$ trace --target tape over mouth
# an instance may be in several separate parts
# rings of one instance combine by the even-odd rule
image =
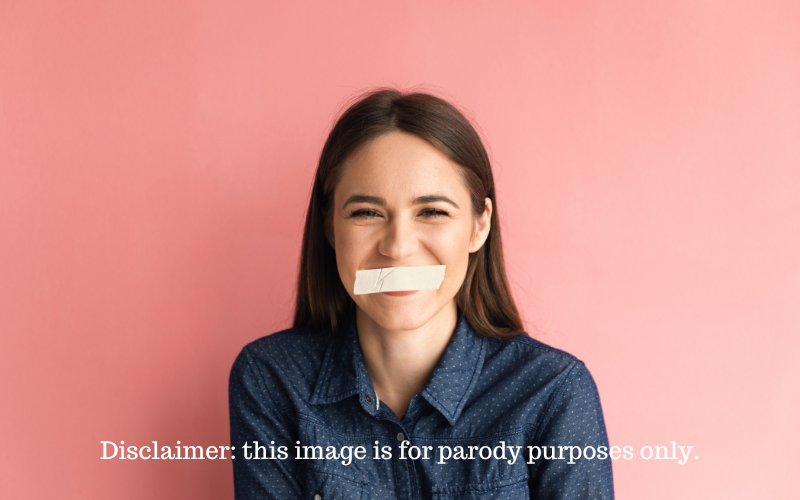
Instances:
[[[428,290],[439,289],[444,277],[446,265],[432,265],[430,266],[416,266],[394,267],[364,270],[357,270],[354,288],[354,295],[386,292],[405,291]]]

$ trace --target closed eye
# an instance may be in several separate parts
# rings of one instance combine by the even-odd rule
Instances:
[[[370,218],[379,217],[382,215],[375,210],[369,209],[359,209],[351,212],[348,218]]]
[[[426,218],[431,218],[444,217],[449,216],[449,213],[443,210],[431,208],[426,208],[428,209],[423,209],[420,213],[420,215]]]

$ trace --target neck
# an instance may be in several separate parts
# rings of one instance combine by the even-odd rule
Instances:
[[[402,418],[412,397],[418,393],[425,387],[444,352],[456,327],[457,311],[455,299],[425,324],[413,330],[388,330],[383,328],[358,307],[356,311],[356,320],[359,340],[367,370],[371,378],[377,395],[381,402],[391,408],[398,417]]]

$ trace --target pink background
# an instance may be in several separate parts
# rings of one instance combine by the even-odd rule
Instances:
[[[20,499],[232,498],[231,461],[100,461],[101,440],[219,445],[228,444],[227,379],[232,360],[245,343],[288,325],[303,219],[318,151],[341,105],[358,90],[377,85],[426,86],[463,107],[479,126],[494,161],[510,276],[527,324],[537,337],[583,358],[598,383],[612,445],[694,445],[689,463],[637,459],[613,463],[618,499],[797,499],[800,431],[800,3],[796,1],[672,1],[400,2],[129,1],[4,1],[0,10],[0,497]]]

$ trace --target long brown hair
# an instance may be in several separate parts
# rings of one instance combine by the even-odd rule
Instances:
[[[508,337],[524,332],[522,322],[511,293],[505,271],[497,203],[490,161],[478,134],[463,114],[445,100],[425,93],[403,93],[394,89],[377,89],[366,94],[346,110],[334,125],[321,152],[305,222],[297,287],[294,327],[324,328],[337,333],[354,304],[339,278],[334,250],[325,236],[330,229],[329,212],[335,187],[340,177],[340,167],[346,158],[360,146],[384,134],[394,131],[410,133],[428,141],[460,166],[471,197],[474,214],[482,214],[485,209],[485,197],[492,200],[491,228],[488,238],[479,251],[470,254],[466,277],[457,295],[457,305],[475,330],[488,337]]]

